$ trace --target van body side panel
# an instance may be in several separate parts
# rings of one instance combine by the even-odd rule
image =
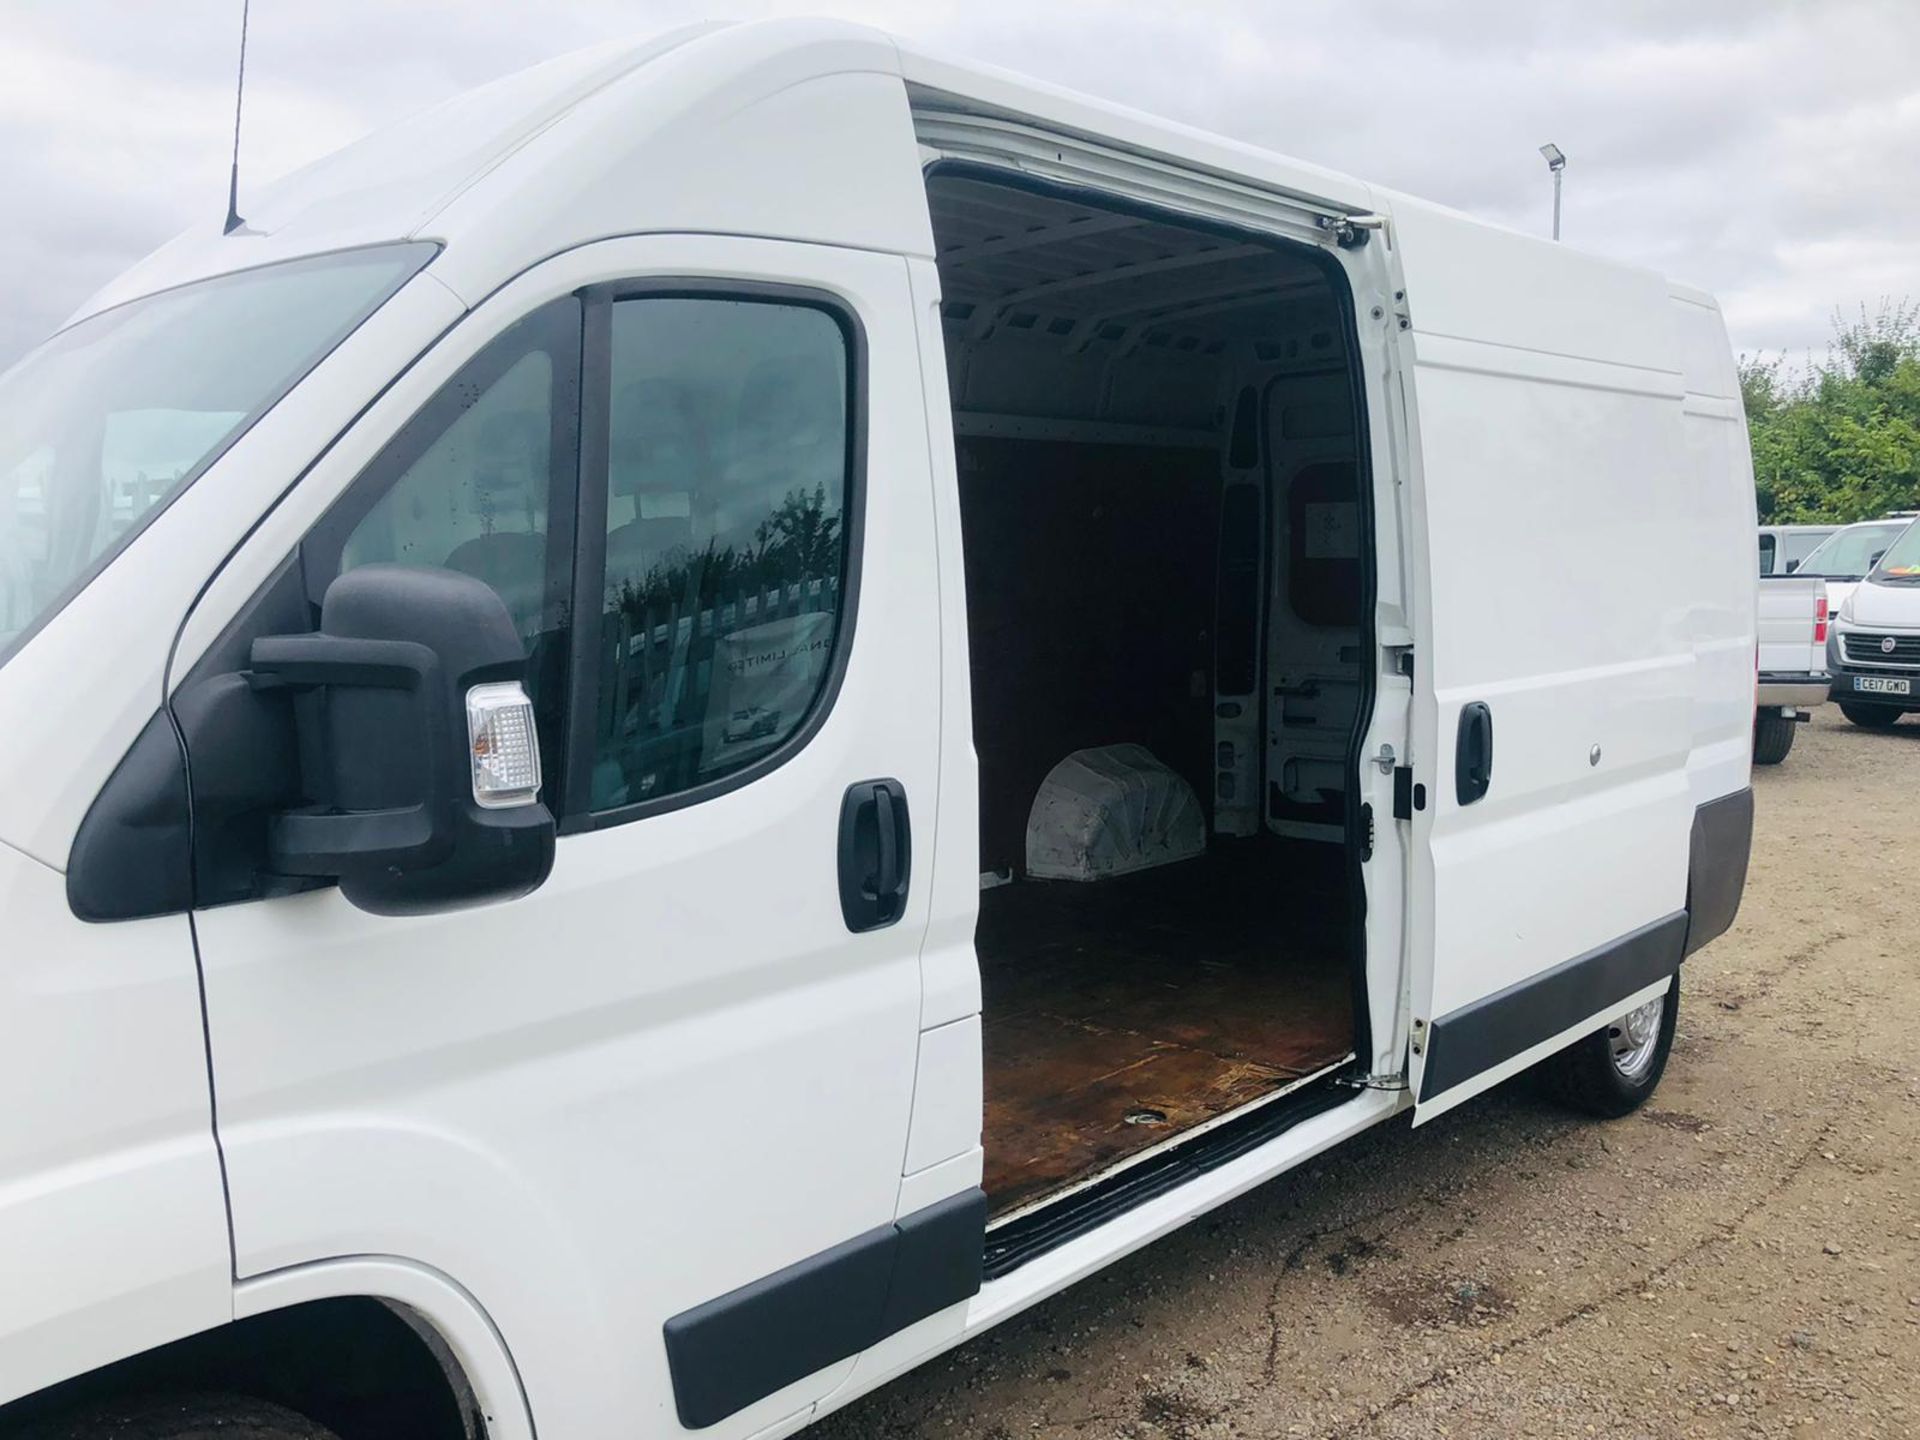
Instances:
[[[1679,946],[1649,941],[1686,908],[1699,676],[1695,586],[1678,589],[1658,577],[1697,574],[1698,556],[1735,548],[1748,571],[1749,528],[1732,531],[1699,492],[1724,480],[1694,475],[1682,427],[1682,380],[1663,280],[1416,204],[1396,204],[1395,226],[1412,324],[1408,337],[1418,452],[1413,541],[1422,600],[1417,618],[1414,771],[1429,801],[1415,816],[1413,1015],[1438,1030],[1495,996],[1536,1010],[1536,1042],[1604,1020],[1654,953],[1678,964]],[[1425,1119],[1533,1059],[1524,1029],[1507,1026],[1501,1052],[1416,1087]],[[1458,780],[1477,705],[1492,716],[1491,784],[1478,800]],[[1752,595],[1752,579],[1711,597],[1707,609],[1731,612]],[[1414,1046],[1415,1081],[1435,1057]],[[1573,964],[1587,979],[1545,981]],[[1546,988],[1530,1003],[1523,992],[1535,980]]]
[[[61,874],[0,843],[0,910],[6,934],[0,949],[0,1063],[6,1067],[8,1099],[0,1118],[0,1403],[104,1364],[232,1319],[226,1208],[210,1120],[205,1052],[191,932],[185,915],[92,926],[73,917]]]
[[[939,647],[931,488],[905,261],[896,256],[724,236],[650,236],[585,247],[534,269],[469,317],[316,469],[232,562],[237,576],[266,575],[404,421],[492,337],[541,304],[615,280],[804,285],[856,315],[864,337],[865,486],[851,645],[838,693],[816,732],[781,765],[732,790],[672,810],[562,837],[548,882],[514,902],[402,920],[363,913],[331,890],[226,905],[197,915],[241,1276],[346,1254],[399,1256],[447,1275],[487,1311],[512,1354],[543,1438],[672,1431],[677,1411],[664,1324],[750,1286],[775,1295],[793,1267],[899,1220],[924,1004],[920,956],[930,905],[926,851],[916,842],[906,913],[891,927],[849,935],[835,878],[836,828],[847,787],[882,775],[901,782],[918,836],[938,829]],[[842,1345],[830,1361],[769,1393],[730,1392],[731,1410],[703,1433],[741,1438],[783,1422],[845,1379],[855,1359]],[[207,594],[214,631],[248,599],[250,585],[217,583]]]

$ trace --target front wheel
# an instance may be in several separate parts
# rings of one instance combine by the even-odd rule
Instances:
[[[1666,993],[1625,1013],[1542,1063],[1541,1076],[1550,1094],[1568,1106],[1606,1119],[1623,1116],[1640,1107],[1658,1086],[1669,1056],[1676,1027],[1680,990],[1677,972]]]
[[[1777,764],[1784,760],[1792,748],[1798,723],[1796,718],[1771,710],[1756,713],[1754,729],[1753,760],[1756,764],[1770,765]]]
[[[1875,729],[1890,728],[1898,722],[1902,712],[1891,707],[1843,702],[1839,707],[1843,715],[1850,723],[1864,728]]]

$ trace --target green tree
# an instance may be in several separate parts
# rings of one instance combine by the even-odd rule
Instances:
[[[1833,338],[1824,359],[1796,372],[1777,357],[1742,357],[1739,378],[1749,424],[1760,517],[1771,522],[1849,522],[1920,506],[1920,303],[1887,301],[1872,312],[1863,307],[1854,319],[1835,312]]]

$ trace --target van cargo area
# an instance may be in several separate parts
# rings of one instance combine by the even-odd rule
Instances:
[[[1220,842],[1205,857],[1092,886],[1046,881],[1003,886],[983,894],[977,941],[984,988],[985,1182],[995,1213],[1010,1213],[1077,1185],[1172,1138],[1294,1088],[1353,1053],[1353,1002],[1347,960],[1352,943],[1343,906],[1275,902],[1277,893],[1340,895],[1339,853],[1302,841]]]
[[[1356,439],[1360,429],[1343,294],[1315,256],[960,170],[936,170],[928,180],[942,283],[965,554],[983,887],[976,939],[984,992],[985,1186],[996,1221],[1027,1213],[1325,1074],[1356,1054],[1364,953],[1348,801],[1372,647],[1363,607],[1368,544]]]

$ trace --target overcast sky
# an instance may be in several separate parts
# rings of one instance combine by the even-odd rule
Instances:
[[[1146,108],[1526,229],[1546,229],[1551,188],[1536,146],[1551,139],[1569,153],[1564,230],[1567,240],[1713,289],[1726,306],[1737,349],[1798,352],[1823,348],[1832,309],[1920,294],[1920,0],[1462,0],[1450,5],[1359,0],[1153,0],[842,0],[681,3],[677,0],[255,0],[252,21],[241,187],[266,181],[443,96],[583,44],[717,14],[828,13],[877,22],[922,41]],[[0,0],[0,367],[51,330],[95,287],[193,221],[223,213],[240,0]]]

